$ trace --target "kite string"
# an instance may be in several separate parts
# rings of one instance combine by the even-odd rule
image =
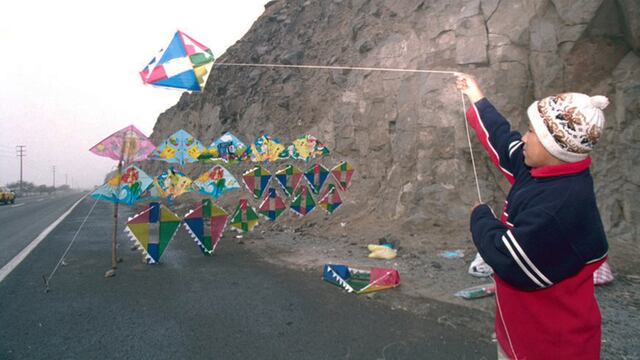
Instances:
[[[236,66],[259,67],[269,67],[292,68],[315,69],[347,70],[379,71],[396,72],[426,73],[431,73],[450,74],[454,75],[460,72],[455,71],[441,70],[413,69],[390,68],[368,67],[339,66],[321,65],[299,65],[277,64],[267,64],[245,63],[214,63],[213,66]]]
[[[63,254],[58,261],[56,265],[49,276],[46,279],[43,274],[44,283],[46,288],[45,291],[49,291],[49,282],[63,261],[77,237],[80,231],[84,225],[94,209],[98,201],[97,197],[94,203],[81,224],[74,235],[71,241],[67,247]]]
[[[422,73],[431,73],[455,75],[459,74],[459,71],[441,70],[415,69],[387,68],[373,67],[334,66],[324,65],[298,65],[276,64],[235,63],[214,63],[213,66],[237,66],[260,67],[298,68],[311,69],[351,70],[376,71],[399,72]],[[482,203],[482,201],[475,162],[474,156],[471,143],[467,120],[465,115],[466,109],[464,95],[461,91],[462,106],[463,114],[467,136],[468,143],[470,151],[474,176],[479,202]]]
[[[464,95],[462,91],[460,91],[462,107],[462,112],[464,120],[469,148],[470,152],[472,165],[473,169],[475,182],[477,191],[478,197],[479,202],[482,203],[482,201],[479,184],[473,151],[471,141],[469,129],[468,122],[466,118],[466,105]]]

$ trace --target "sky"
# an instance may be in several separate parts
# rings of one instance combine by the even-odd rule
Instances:
[[[176,30],[181,30],[212,50],[215,57],[219,57],[248,31],[255,20],[263,13],[266,0],[182,0],[178,1],[114,0],[100,2],[59,0],[53,1],[38,0],[34,1],[14,1],[4,4],[0,16],[0,156],[0,185],[19,181],[20,161],[16,154],[16,145],[26,145],[23,160],[23,181],[52,186],[55,166],[55,186],[66,184],[76,188],[88,188],[102,184],[106,173],[116,167],[116,161],[94,155],[87,150],[112,133],[131,124],[150,136],[158,115],[178,102],[181,92],[143,85],[138,73],[160,49],[168,45]]]

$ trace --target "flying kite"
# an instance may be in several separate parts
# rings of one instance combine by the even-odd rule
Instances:
[[[229,215],[220,207],[216,205],[209,199],[203,199],[201,205],[187,213],[184,218],[184,226],[201,249],[204,254],[211,255],[217,246],[229,218]]]
[[[270,136],[265,134],[255,140],[255,142],[251,145],[250,152],[251,161],[256,162],[274,162],[288,157],[288,154],[283,145],[276,139],[272,139]]]
[[[122,174],[115,174],[111,179],[101,186],[96,189],[91,195],[94,199],[107,201],[115,203],[123,203],[128,205],[132,205],[139,200],[141,194],[152,184],[152,179],[143,171],[134,165],[130,165],[122,171]]]
[[[351,183],[351,179],[354,172],[354,169],[350,163],[346,161],[343,161],[331,169],[331,173],[335,180],[341,191],[346,191],[350,187]]]
[[[254,227],[258,224],[258,216],[255,211],[248,203],[246,199],[240,199],[239,205],[237,207],[234,213],[230,222],[230,226],[231,226],[240,232],[247,232],[252,231]]]
[[[288,197],[292,195],[298,186],[303,175],[302,171],[296,167],[292,165],[287,165],[276,171],[275,176],[276,179],[283,191]]]
[[[329,171],[323,165],[319,164],[314,164],[306,171],[305,171],[304,175],[310,185],[311,189],[314,194],[318,194],[322,188],[329,174]]]
[[[242,175],[242,179],[246,187],[253,195],[257,199],[261,198],[270,181],[272,176],[270,172],[266,169],[259,165],[247,171]]]
[[[142,247],[142,251],[149,263],[157,263],[162,255],[168,244],[175,235],[181,222],[180,218],[166,207],[156,202],[151,202],[147,209],[130,218],[127,223],[125,230],[133,242]]]
[[[133,125],[130,125],[112,134],[100,142],[90,149],[91,152],[97,155],[110,158],[114,160],[121,161],[126,164],[143,160],[156,148],[149,139]]]
[[[318,200],[318,206],[322,208],[330,214],[332,214],[336,209],[342,205],[342,200],[339,193],[337,189],[333,184],[329,184],[328,186],[320,197],[320,200]]]
[[[229,192],[239,189],[240,185],[236,179],[227,169],[219,165],[217,165],[209,170],[201,174],[197,179],[193,181],[193,188],[203,195],[211,196],[215,199],[217,199],[221,196]]]
[[[301,216],[305,216],[315,209],[316,204],[311,194],[311,192],[307,186],[303,184],[298,187],[294,194],[294,198],[290,206],[291,210],[297,215]]]
[[[287,150],[289,158],[297,160],[303,160],[308,162],[308,160],[329,155],[329,149],[322,144],[318,139],[311,135],[305,135],[294,140],[292,144],[288,146]]]
[[[158,53],[140,73],[143,83],[148,84],[153,86],[185,90],[195,92],[201,92],[204,88],[208,76],[214,61],[214,57],[210,49],[184,33],[178,30],[166,49],[161,49]]]
[[[161,160],[170,163],[176,163],[183,167],[187,163],[192,163],[198,161],[198,158],[205,148],[202,144],[189,133],[181,129],[173,134],[166,140],[161,143],[151,154],[150,158],[154,160]]]
[[[247,146],[243,143],[230,132],[225,132],[221,137],[217,139],[199,156],[199,160],[210,162],[221,161],[230,163],[244,161],[249,159],[249,152]]]
[[[286,208],[286,204],[282,198],[277,192],[275,188],[269,188],[267,193],[258,209],[258,213],[262,215],[272,221],[274,221],[280,216],[281,216]]]
[[[349,293],[362,294],[397,287],[400,283],[400,279],[398,271],[394,269],[380,268],[373,268],[369,271],[352,268],[344,265],[325,264],[323,272],[323,280],[342,288]]]

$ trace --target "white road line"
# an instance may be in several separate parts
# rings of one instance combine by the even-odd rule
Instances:
[[[56,228],[59,223],[63,221],[71,212],[88,194],[86,194],[77,201],[63,214],[43,231],[28,245],[10,261],[6,265],[0,269],[0,283],[24,260],[37,245],[44,240],[48,234]]]
[[[13,208],[21,206],[25,205],[23,204],[25,203],[21,203],[17,204],[10,206]]]

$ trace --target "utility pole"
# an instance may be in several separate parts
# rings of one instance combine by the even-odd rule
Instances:
[[[55,184],[55,173],[56,167],[54,164],[53,169],[53,191],[55,192],[56,185]]]
[[[65,185],[68,185],[68,175],[69,174],[65,173]]]
[[[23,192],[23,157],[26,156],[26,145],[16,145],[16,149],[17,155],[20,159],[20,194],[24,193]]]

